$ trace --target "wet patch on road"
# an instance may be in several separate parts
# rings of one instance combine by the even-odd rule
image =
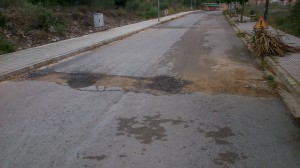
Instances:
[[[105,155],[101,155],[99,156],[87,156],[82,158],[84,159],[95,160],[100,161],[108,157]]]
[[[197,129],[197,133],[198,132],[202,134],[204,133],[206,137],[212,138],[216,145],[231,145],[233,144],[223,139],[233,136],[235,136],[235,134],[233,133],[231,128],[227,126],[223,127],[217,127],[217,131],[206,131],[198,127]]]
[[[216,145],[231,145],[233,144],[229,142],[224,140],[218,139],[216,139],[214,140]]]
[[[234,132],[233,134],[231,128],[226,126],[222,128],[218,127],[217,126],[218,130],[216,131],[212,131],[206,132],[206,137],[219,138],[219,139],[226,138],[231,136],[235,136]]]
[[[166,128],[162,125],[168,123],[174,125],[178,125],[182,124],[187,123],[187,122],[180,119],[181,118],[175,119],[163,119],[161,118],[161,114],[156,114],[158,115],[150,116],[145,116],[144,115],[143,120],[139,121],[137,117],[127,118],[118,118],[118,125],[117,129],[118,133],[115,135],[124,135],[129,137],[133,137],[138,140],[141,142],[139,143],[147,144],[151,144],[153,141],[158,140],[163,141],[167,141],[167,139]]]
[[[240,161],[242,159],[247,159],[247,157],[242,154],[240,155],[234,152],[228,151],[227,152],[221,153],[217,154],[219,155],[212,161],[217,165],[224,165],[226,166],[235,164],[236,161]]]

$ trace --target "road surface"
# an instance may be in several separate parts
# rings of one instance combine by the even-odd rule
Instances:
[[[198,12],[144,31],[127,38],[26,74],[14,79],[0,83],[0,168],[64,167],[71,168],[91,167],[116,168],[154,168],[206,168],[241,167],[246,168],[283,167],[296,168],[300,167],[300,128],[298,123],[294,120],[285,106],[277,96],[271,83],[265,80],[259,66],[237,36],[221,12]]]

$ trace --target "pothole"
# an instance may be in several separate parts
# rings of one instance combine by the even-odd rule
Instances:
[[[202,92],[210,94],[233,94],[258,97],[272,97],[276,96],[276,92],[269,88],[267,81],[248,79],[241,79],[237,80],[230,78],[225,78],[228,76],[219,76],[213,75],[210,77],[203,77],[201,73],[195,76],[193,75],[183,75],[183,78],[168,76],[157,76],[149,78],[126,76],[111,75],[96,73],[73,73],[51,72],[44,70],[38,70],[27,73],[20,78],[22,79],[55,82],[62,85],[66,85],[72,88],[84,91],[94,91],[98,92],[113,91],[126,91],[142,93],[147,93],[155,95],[181,94],[198,92]],[[87,87],[91,88],[86,89]]]
[[[99,80],[105,76],[106,75],[98,74],[81,73],[79,74],[72,74],[64,75],[64,76],[67,81],[66,81],[70,87],[75,88],[82,88],[87,87],[93,85]]]
[[[158,76],[150,79],[151,83],[149,83],[145,86],[150,89],[162,91],[170,93],[173,92],[177,93],[181,91],[185,86],[190,84],[192,83],[186,80],[173,78],[174,77],[164,76]]]
[[[183,79],[167,76],[158,76],[151,78],[133,77],[123,76],[111,75],[92,73],[64,73],[56,72],[38,71],[34,71],[22,76],[23,79],[37,80],[44,81],[55,82],[59,84],[67,85],[72,88],[77,89],[86,88],[91,86],[95,86],[95,88],[103,87],[103,89],[95,89],[98,91],[102,91],[113,90],[108,88],[114,88],[118,87],[124,89],[125,91],[140,92],[144,92],[154,94],[175,94],[182,93],[183,88],[193,83]],[[84,91],[88,91],[90,89],[83,89]]]

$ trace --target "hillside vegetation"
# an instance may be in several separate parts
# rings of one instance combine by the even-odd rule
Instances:
[[[98,31],[94,29],[93,17],[94,13],[103,13],[105,22],[104,30],[125,25],[130,24],[151,18],[155,18],[157,15],[157,0],[0,0],[0,54],[11,52],[41,45],[66,39],[77,37]],[[190,0],[161,0],[161,10],[168,9],[170,15],[175,13],[189,9]]]

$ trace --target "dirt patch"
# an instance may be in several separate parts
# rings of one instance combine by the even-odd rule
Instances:
[[[22,76],[23,79],[37,80],[55,82],[59,84],[66,84],[72,88],[78,89],[88,87],[94,85],[98,87],[100,86],[104,86],[104,88],[111,87],[117,87],[122,88],[127,91],[140,92],[144,92],[154,94],[174,94],[181,93],[182,89],[186,86],[193,83],[186,80],[181,79],[167,76],[159,76],[151,78],[130,77],[124,76],[118,76],[101,74],[85,73],[64,73],[41,71],[34,71]]]
[[[117,129],[119,133],[116,134],[119,135],[126,135],[129,137],[133,136],[135,138],[140,141],[140,143],[146,144],[150,144],[155,140],[167,141],[166,136],[167,138],[165,127],[161,124],[169,123],[173,125],[177,125],[181,124],[186,123],[186,122],[178,118],[179,119],[161,119],[161,114],[156,114],[158,115],[150,116],[144,116],[142,121],[138,121],[137,117],[127,118],[118,118],[118,125]]]
[[[147,93],[155,95],[174,94],[179,94],[199,92],[204,92],[210,94],[234,94],[258,97],[272,97],[276,96],[276,90],[270,89],[270,81],[258,78],[254,75],[242,69],[238,69],[236,70],[227,70],[228,74],[223,71],[217,71],[209,72],[210,76],[206,73],[190,73],[186,74],[181,78],[166,76],[158,76],[151,78],[147,78],[124,76],[111,75],[92,73],[68,73],[50,72],[46,70],[39,70],[30,72],[22,76],[21,79],[25,79],[55,82],[59,84],[71,86],[71,88],[78,89],[88,87],[93,85],[97,87],[102,87],[104,92],[106,88],[115,87],[121,88],[126,91]]]
[[[228,31],[229,35],[223,38],[223,34],[219,29],[209,28],[216,31],[208,30],[191,29],[181,38],[183,39],[173,45],[171,50],[165,54],[166,59],[165,62],[172,62],[174,66],[170,72],[185,80],[193,82],[191,85],[188,85],[181,90],[185,93],[204,92],[210,94],[229,94],[258,97],[273,97],[277,96],[276,89],[270,88],[267,80],[263,79],[263,73],[256,68],[257,63],[252,59],[249,51],[239,44],[241,42],[236,40],[236,37],[230,38],[229,36],[231,31]],[[234,44],[221,46],[218,41],[224,41],[232,40]],[[224,28],[230,28],[226,24]]]
[[[219,72],[214,72],[209,75],[208,74],[204,75],[200,74],[193,74],[185,75],[183,78],[194,83],[192,85],[188,85],[184,88],[183,88],[182,92],[188,93],[199,92],[204,92],[210,94],[231,94],[247,96],[260,97],[274,97],[277,95],[276,88],[272,88],[268,86],[270,86],[270,82],[264,79],[254,78],[249,77],[249,76],[245,77],[245,74],[241,73],[237,73],[231,72],[225,73],[221,71]]]

